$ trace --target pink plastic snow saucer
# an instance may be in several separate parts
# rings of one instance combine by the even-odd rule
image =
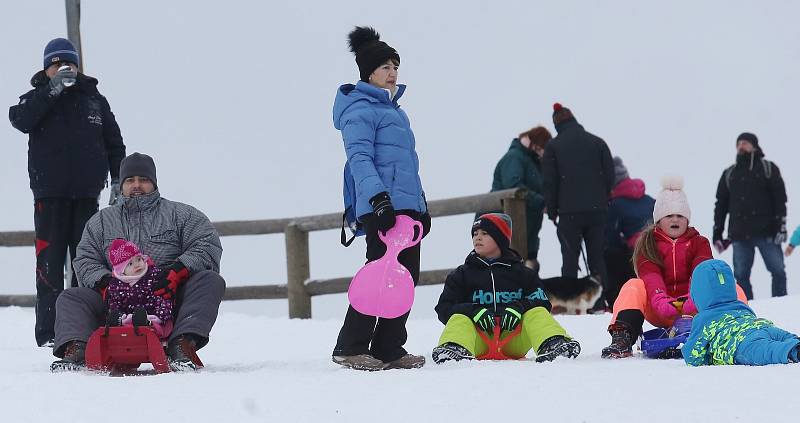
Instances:
[[[385,235],[379,231],[378,235],[387,247],[386,253],[379,259],[368,263],[359,270],[350,283],[348,294],[349,300],[354,309],[363,314],[385,318],[396,318],[408,312],[412,308],[414,297],[414,283],[410,272],[397,260],[400,252],[419,243],[422,237],[422,224],[405,215],[397,215],[395,226],[388,230]]]

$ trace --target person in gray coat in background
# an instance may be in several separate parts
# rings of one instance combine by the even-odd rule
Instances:
[[[174,371],[198,369],[192,361],[196,351],[208,343],[210,331],[216,321],[219,307],[225,291],[225,281],[219,274],[222,246],[217,232],[207,217],[194,207],[162,198],[158,190],[155,164],[150,156],[134,152],[123,160],[120,167],[122,201],[95,214],[86,224],[73,264],[80,286],[65,290],[56,302],[55,340],[52,354],[62,359],[51,364],[52,371],[85,369],[85,347],[90,335],[106,321],[103,293],[113,271],[106,253],[114,239],[124,239],[135,243],[163,270],[154,288],[154,294],[176,301],[174,315],[174,328],[168,341],[167,353],[170,366]]]

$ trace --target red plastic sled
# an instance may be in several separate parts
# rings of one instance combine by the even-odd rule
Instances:
[[[108,371],[112,373],[128,373],[135,372],[141,363],[152,363],[156,374],[170,372],[170,368],[168,363],[163,345],[152,328],[146,327],[135,328],[131,326],[121,327],[100,327],[90,337],[85,351],[86,364],[89,369],[95,370]],[[199,358],[195,356],[192,361],[201,368],[203,365]]]
[[[503,353],[502,349],[507,343],[521,332],[522,324],[519,324],[515,330],[509,333],[506,337],[501,339],[500,317],[495,316],[495,325],[493,329],[493,335],[490,339],[486,333],[478,328],[478,333],[488,347],[487,352],[477,357],[478,360],[506,360],[521,359],[525,357],[516,358],[510,357]]]

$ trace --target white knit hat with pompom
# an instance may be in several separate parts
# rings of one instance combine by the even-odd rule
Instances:
[[[691,212],[687,197],[683,190],[684,182],[682,176],[672,175],[662,177],[662,191],[657,195],[653,213],[653,221],[656,223],[664,217],[674,214],[680,215],[685,217],[691,221]]]

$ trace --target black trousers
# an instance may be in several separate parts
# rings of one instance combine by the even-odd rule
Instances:
[[[600,278],[604,289],[604,294],[609,291],[607,274],[604,256],[606,217],[606,212],[589,212],[559,215],[557,231],[561,246],[562,258],[562,277],[577,278],[578,272],[578,263],[582,240],[586,245],[586,255],[590,274]]]
[[[407,353],[403,346],[407,340],[406,322],[408,318],[408,313],[393,319],[379,318],[360,313],[351,306],[349,306],[332,355],[344,356],[368,354],[385,362],[389,362],[401,358]],[[361,217],[364,227],[367,245],[366,256],[367,262],[373,261],[382,257],[386,250],[386,246],[378,237],[378,231],[374,218],[371,214]],[[419,282],[420,263],[420,243],[414,246],[404,250],[398,255],[398,261],[410,271],[415,285]]]
[[[635,278],[635,274],[631,260],[632,258],[632,251],[627,247],[606,248],[604,256],[607,269],[608,279],[605,297],[608,303],[612,306],[617,297],[622,286],[630,279]]]
[[[75,257],[77,245],[81,238],[84,227],[89,218],[99,210],[97,198],[89,199],[46,198],[34,200],[34,213],[36,264],[35,278],[37,295],[35,307],[36,318],[35,329],[35,337],[37,344],[41,346],[54,339],[55,306],[56,300],[64,288],[64,273],[67,250],[71,258]],[[73,272],[71,286],[76,287],[78,282],[76,276]]]

